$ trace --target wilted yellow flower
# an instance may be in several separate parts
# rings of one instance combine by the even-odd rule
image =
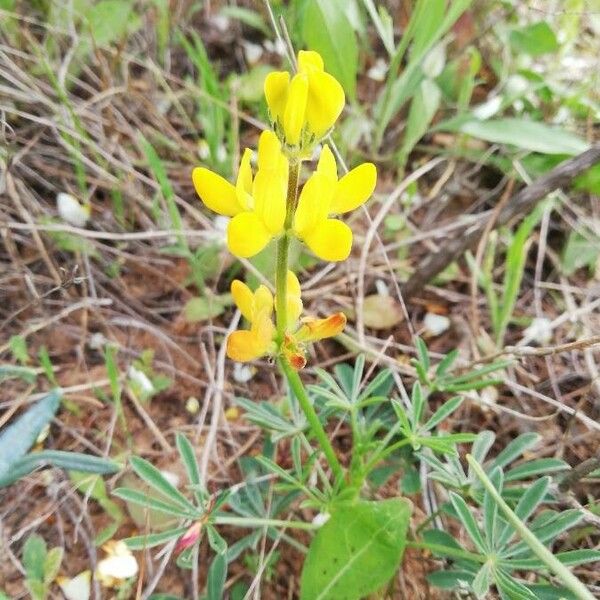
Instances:
[[[227,341],[227,354],[229,358],[241,362],[251,361],[267,354],[274,353],[277,349],[275,344],[276,330],[273,322],[274,300],[273,296],[266,286],[262,285],[253,293],[247,285],[238,280],[233,280],[231,288],[231,292],[235,303],[250,324],[250,330],[239,330],[231,333]],[[345,326],[346,319],[342,312],[324,319],[306,318],[299,321],[302,309],[301,291],[299,281],[293,272],[287,271],[287,282],[286,313],[287,318],[286,333],[280,350],[292,366],[297,369],[302,368],[306,362],[303,348],[305,344],[339,334]]]
[[[219,175],[203,167],[198,167],[193,170],[192,176],[195,189],[206,206],[219,214],[232,217],[227,229],[227,242],[229,249],[236,257],[247,258],[253,256],[262,250],[270,240],[282,233],[286,214],[286,205],[288,178],[288,161],[281,151],[281,145],[275,134],[270,131],[264,131],[260,136],[258,148],[258,170],[253,178],[250,162],[252,154],[251,149],[246,149],[241,160],[235,187]]]
[[[343,88],[333,76],[325,72],[323,60],[316,51],[299,51],[298,56],[298,73],[292,77],[285,71],[273,72],[266,77],[264,86],[265,96],[272,120],[288,145],[295,146],[309,144],[323,137],[333,125],[342,111],[345,100]]]
[[[331,261],[343,261],[350,255],[352,240],[352,231],[346,224],[337,219],[330,218],[331,215],[342,214],[353,210],[365,202],[373,193],[376,183],[377,174],[375,166],[371,163],[364,163],[355,168],[338,180],[335,158],[329,147],[325,145],[322,150],[316,172],[309,178],[301,192],[293,224],[294,233],[321,259]]]

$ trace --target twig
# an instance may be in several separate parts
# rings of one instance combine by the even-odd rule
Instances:
[[[600,146],[595,146],[569,160],[564,162],[536,181],[520,190],[498,216],[496,226],[503,226],[515,217],[521,217],[529,213],[538,201],[557,189],[565,187],[578,175],[600,161]],[[405,299],[413,296],[424,287],[426,283],[442,271],[476,242],[481,237],[489,218],[489,212],[485,212],[477,222],[469,227],[460,235],[443,245],[440,251],[427,257],[402,288]]]

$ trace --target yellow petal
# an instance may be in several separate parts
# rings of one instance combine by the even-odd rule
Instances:
[[[317,167],[317,172],[321,173],[326,176],[337,182],[337,167],[335,159],[333,153],[327,144],[325,144],[322,149],[319,159]]]
[[[297,342],[314,342],[326,338],[335,336],[342,332],[346,324],[346,316],[342,313],[337,313],[326,318],[322,319],[306,318],[302,326],[295,335],[294,337]]]
[[[258,145],[258,169],[261,170],[271,168],[276,168],[281,157],[281,145],[275,133],[269,130],[265,130],[260,134]]]
[[[304,51],[302,50],[298,52],[298,70],[301,72],[309,72],[314,70],[323,71],[324,67],[323,60],[319,53],[312,51]]]
[[[252,199],[249,197],[252,191],[252,171],[250,162],[252,155],[252,151],[246,148],[240,162],[236,185],[237,200],[241,207],[247,210],[252,209]]]
[[[255,335],[252,331],[244,330],[239,330],[230,334],[227,340],[227,356],[231,359],[240,362],[245,362],[257,359],[265,353],[264,349]]]
[[[377,173],[375,165],[371,163],[363,163],[352,170],[340,179],[337,185],[331,205],[330,212],[335,214],[344,213],[353,210],[364,203],[372,194],[375,188],[377,177]]]
[[[294,218],[293,228],[296,235],[302,239],[309,234],[320,224],[324,222],[327,217],[333,193],[333,186],[330,179],[320,173],[314,172],[305,184],[301,192]]]
[[[273,120],[282,122],[288,95],[288,89],[290,77],[289,72],[272,72],[266,76],[264,86],[264,91],[268,107]]]
[[[300,141],[301,133],[304,125],[307,106],[307,100],[309,88],[307,76],[302,75],[295,75],[292,79],[289,87],[288,96],[283,118],[283,127],[287,143],[291,145],[297,145]]]
[[[310,131],[314,133],[316,137],[320,138],[331,128],[339,116],[344,106],[345,100],[344,90],[334,77],[325,72],[315,71],[308,75],[309,86],[308,93],[308,98],[306,104],[306,119]]]
[[[228,224],[227,235],[227,242],[229,250],[236,256],[242,258],[248,258],[253,256],[262,250],[270,240],[272,236],[256,213],[252,212],[243,212],[234,217]]]
[[[253,320],[255,320],[256,315],[260,313],[265,313],[270,317],[273,311],[273,306],[274,302],[272,293],[266,286],[261,284],[257,289],[254,295],[254,315]]]
[[[281,172],[273,169],[260,169],[254,179],[253,194],[255,206],[255,212],[261,220],[268,231],[274,236],[282,232],[286,215],[286,192],[280,179]]]
[[[293,272],[288,270],[287,275],[287,296],[286,300],[287,322],[288,328],[295,324],[302,312],[303,308],[303,304],[301,298],[301,291],[300,284],[297,277]]]
[[[286,279],[287,289],[287,295],[296,297],[300,299],[301,293],[301,289],[299,281],[297,277],[293,271],[288,270]]]
[[[352,230],[344,223],[336,219],[327,219],[317,227],[304,237],[304,241],[313,253],[323,260],[335,262],[345,260],[350,254],[352,243]]]
[[[275,329],[271,319],[264,310],[257,314],[250,331],[242,330],[234,332],[228,337],[227,344],[227,354],[229,358],[241,362],[253,360],[262,356],[270,350]]]
[[[195,189],[203,202],[208,208],[217,213],[226,216],[235,216],[243,210],[238,201],[235,187],[219,175],[203,167],[198,167],[193,170],[192,178]]]
[[[244,318],[250,322],[252,321],[254,312],[254,295],[248,286],[240,280],[234,280],[231,285],[231,292],[234,302],[241,312]]]

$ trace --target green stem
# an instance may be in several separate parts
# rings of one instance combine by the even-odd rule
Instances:
[[[278,242],[277,247],[276,282],[276,314],[277,342],[280,348],[284,341],[287,327],[287,278],[289,247],[290,240],[289,233],[298,202],[298,184],[300,165],[299,160],[290,160],[289,171],[285,230]],[[306,417],[311,429],[327,459],[336,479],[342,482],[344,473],[325,431],[309,399],[298,373],[290,366],[285,356],[281,355],[278,363],[300,405]]]
[[[293,528],[307,530],[312,530],[316,529],[320,526],[309,522],[295,521],[274,519],[238,517],[232,516],[221,516],[217,515],[212,522],[217,525],[232,525],[240,527],[274,527]]]
[[[288,364],[283,356],[279,361],[280,368],[284,374],[306,417],[311,429],[312,433],[316,437],[320,447],[327,459],[336,479],[342,481],[344,476],[344,472],[327,435],[320,421],[297,372]]]
[[[471,455],[467,455],[467,461],[481,482],[503,513],[507,520],[514,528],[523,541],[527,544],[532,551],[546,566],[579,600],[593,600],[594,597],[584,584],[543,545],[540,541],[528,528],[525,524],[512,510],[500,495],[479,464]]]

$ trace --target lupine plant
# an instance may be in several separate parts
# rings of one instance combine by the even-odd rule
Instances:
[[[340,217],[362,205],[374,192],[377,175],[375,165],[365,162],[339,178],[335,150],[328,137],[346,102],[341,85],[326,70],[318,52],[300,51],[295,61],[296,73],[276,72],[267,75],[264,91],[273,127],[260,135],[254,170],[252,149],[244,150],[234,185],[204,166],[193,170],[193,183],[201,200],[210,210],[230,218],[227,230],[227,247],[236,258],[252,258],[273,242],[277,248],[274,292],[264,283],[253,289],[237,278],[231,285],[232,298],[248,326],[228,335],[226,351],[231,360],[245,362],[267,356],[277,364],[290,393],[277,403],[237,399],[247,418],[266,432],[262,454],[239,460],[244,480],[228,489],[210,494],[201,478],[193,446],[183,434],[177,435],[177,447],[188,478],[185,495],[149,462],[135,456],[131,461],[134,472],[159,495],[150,495],[131,488],[118,488],[114,493],[122,499],[179,519],[179,526],[126,539],[132,551],[165,544],[181,568],[196,568],[199,545],[204,538],[214,555],[207,569],[206,596],[215,600],[223,597],[229,562],[256,548],[262,538],[286,542],[305,555],[300,584],[302,600],[356,599],[383,592],[395,597],[394,574],[398,571],[406,546],[425,551],[445,561],[443,570],[430,575],[431,583],[485,598],[493,585],[502,598],[569,597],[592,598],[586,588],[566,567],[600,559],[599,551],[551,553],[546,547],[581,519],[580,511],[541,510],[542,505],[557,503],[551,476],[567,467],[556,458],[522,463],[504,471],[539,439],[525,433],[489,462],[484,461],[495,439],[491,433],[449,432],[447,426],[469,393],[498,384],[502,377],[492,377],[508,365],[505,360],[457,374],[457,352],[451,352],[434,367],[424,342],[415,338],[417,356],[413,361],[416,377],[410,393],[401,385],[395,395],[393,373],[387,368],[367,378],[363,355],[353,365],[337,365],[333,374],[317,369],[319,381],[306,387],[299,374],[307,362],[307,345],[341,333],[347,320],[341,312],[322,318],[304,314],[301,284],[289,261],[291,239],[298,237],[319,260],[343,262],[352,250],[352,231]],[[444,502],[407,538],[412,501],[389,490],[399,489],[405,496],[428,491],[439,485]],[[348,461],[341,461],[324,427],[333,419],[351,433],[352,444]],[[220,532],[223,525],[252,530],[230,547]],[[275,449],[279,443],[289,445],[292,466],[284,469],[276,460]],[[460,445],[474,443],[467,473],[461,463]],[[313,520],[290,518],[298,508],[314,510]],[[458,525],[467,533],[463,544],[454,540]],[[535,574],[535,583],[522,573]],[[316,153],[316,168],[309,170]]]

